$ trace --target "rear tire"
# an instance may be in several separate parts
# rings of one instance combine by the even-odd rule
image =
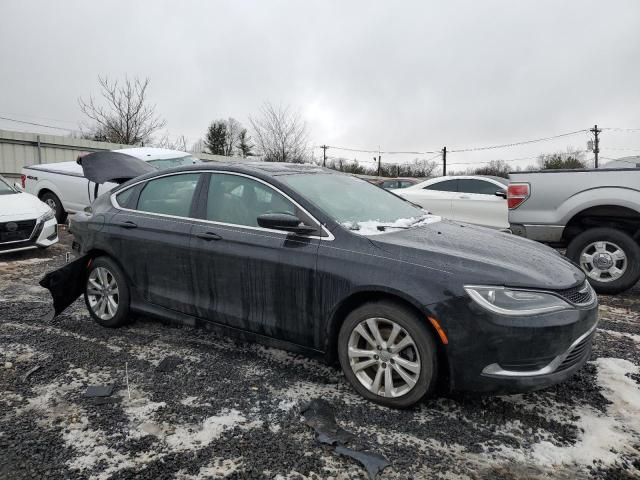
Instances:
[[[53,211],[55,215],[58,224],[62,224],[66,221],[67,214],[63,207],[61,202],[55,194],[51,192],[45,192],[40,196],[40,200],[47,204]]]
[[[395,303],[385,301],[366,304],[349,313],[341,327],[338,339],[338,355],[341,366],[347,379],[358,393],[367,399],[385,406],[395,408],[406,408],[412,406],[434,390],[438,374],[436,345],[432,335],[425,324],[426,319],[420,319],[409,309]]]
[[[84,298],[88,310],[93,319],[102,326],[110,328],[119,327],[127,323],[129,314],[130,292],[124,274],[118,265],[111,259],[105,256],[94,259],[89,270],[85,284]]]
[[[640,277],[640,247],[636,241],[624,232],[611,228],[593,228],[583,232],[571,240],[567,249],[567,256],[582,268],[596,292],[606,294],[614,294],[622,292],[634,286]]]

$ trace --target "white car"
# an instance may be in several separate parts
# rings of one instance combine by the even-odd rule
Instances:
[[[420,206],[434,214],[454,220],[499,229],[505,229],[509,228],[506,194],[508,180],[500,177],[486,176],[446,176],[431,179],[403,189],[393,190],[394,193]]]
[[[58,242],[57,223],[53,211],[44,203],[34,196],[19,190],[2,177],[0,177],[0,254],[36,248],[45,248]]]
[[[22,187],[25,191],[36,196],[48,205],[54,212],[59,223],[64,223],[67,214],[81,211],[94,200],[94,186],[83,175],[82,167],[75,161],[62,162],[34,165],[23,168],[21,177]],[[115,150],[115,152],[123,153],[137,158],[147,162],[160,170],[190,164],[200,163],[201,161],[189,153],[161,148],[140,147]],[[98,195],[112,189],[116,184],[106,183],[99,186]]]

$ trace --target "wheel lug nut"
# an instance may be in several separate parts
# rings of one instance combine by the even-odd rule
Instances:
[[[377,348],[376,346],[377,350],[381,350],[381,346],[377,346]]]
[[[386,368],[387,364],[386,363],[382,363],[382,368]]]
[[[379,359],[379,356],[378,355],[374,355],[374,359],[377,360]]]

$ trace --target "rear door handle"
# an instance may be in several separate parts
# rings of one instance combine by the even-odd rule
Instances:
[[[125,222],[118,223],[117,226],[127,229],[130,229],[137,228],[137,224],[136,224],[133,222],[129,221],[125,221]]]
[[[464,199],[468,199],[471,197],[467,195],[461,195],[457,198]]]
[[[201,232],[203,233],[199,233],[195,234],[195,236],[202,239],[207,241],[216,240],[221,240],[222,238],[221,236],[213,232]]]

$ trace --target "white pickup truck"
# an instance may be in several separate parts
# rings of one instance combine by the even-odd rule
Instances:
[[[95,197],[94,185],[83,176],[82,167],[74,161],[34,165],[23,168],[21,174],[22,187],[25,191],[34,195],[47,204],[54,212],[58,223],[64,223],[67,214],[81,211],[91,203]],[[115,151],[135,157],[147,162],[158,169],[165,169],[189,164],[200,163],[200,160],[188,153],[184,152],[159,148],[142,147],[117,150]],[[99,185],[98,195],[113,188],[116,184],[107,183]]]
[[[509,174],[509,184],[507,194],[510,228],[514,234],[560,247],[567,247],[566,255],[583,269],[593,287],[600,293],[619,293],[635,285],[640,277],[640,168],[606,169],[592,170],[546,170],[534,172],[514,172]]]

